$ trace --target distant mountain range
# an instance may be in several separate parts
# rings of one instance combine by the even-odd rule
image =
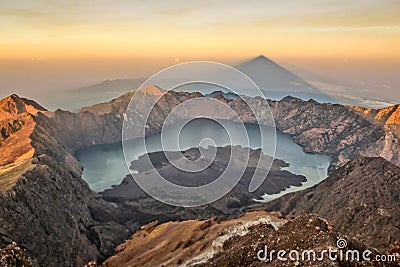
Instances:
[[[251,78],[261,90],[263,95],[267,98],[275,100],[279,100],[287,96],[291,96],[305,100],[313,99],[319,102],[328,102],[335,103],[335,100],[270,59],[262,55],[257,57],[243,62],[235,67]],[[107,80],[97,84],[80,88],[72,91],[66,96],[77,100],[68,102],[68,110],[76,111],[85,106],[107,101],[116,97],[128,91],[135,91],[145,80],[143,77],[138,79],[125,79]],[[229,97],[233,97],[234,94],[219,86],[208,84],[192,84],[182,86],[176,89],[178,91],[199,92],[206,96],[221,91],[225,93],[230,93]],[[250,96],[259,95],[250,88],[243,88],[238,92],[234,92],[239,95]],[[224,79],[231,79],[228,74]],[[223,73],[217,75],[226,75]]]
[[[304,100],[312,99],[322,103],[338,103],[346,105],[358,105],[373,108],[380,108],[396,103],[390,103],[374,98],[373,99],[366,97],[355,96],[350,88],[346,88],[346,94],[334,92],[322,84],[315,83],[311,84],[282,66],[268,58],[262,55],[243,62],[234,66],[252,79],[262,91],[261,95],[273,100],[279,100],[287,96],[292,96]],[[109,101],[128,91],[134,91],[147,79],[143,77],[137,78],[106,80],[96,84],[73,89],[63,90],[59,92],[53,98],[37,99],[46,104],[46,106],[49,110],[54,110],[58,108],[75,112],[86,106]],[[210,84],[194,84],[182,86],[175,89],[177,91],[200,92],[204,95],[209,95],[215,92],[222,91],[224,94],[230,92],[225,88]],[[234,94],[248,96],[255,96],[260,95],[260,92],[254,92],[254,89],[248,88],[241,88],[238,84],[239,90]],[[229,80],[233,77],[225,76],[224,80]],[[223,76],[225,73],[218,73],[217,76]]]
[[[262,55],[255,58],[245,61],[234,67],[252,79],[259,89],[258,91],[255,87],[248,88],[248,84],[240,84],[240,80],[236,85],[235,92],[231,92],[225,88],[211,84],[190,84],[179,87],[177,90],[191,92],[199,92],[204,95],[208,95],[215,91],[221,91],[225,93],[233,93],[237,95],[248,96],[252,97],[257,96],[263,96],[266,98],[274,100],[279,100],[287,96],[292,96],[304,100],[312,99],[322,103],[336,103],[336,101],[332,98],[318,89],[292,73],[272,60]],[[227,81],[235,80],[236,78],[232,76],[237,74],[227,71],[222,71],[214,75],[218,76],[218,80]]]
[[[63,102],[58,104],[58,108],[71,111],[79,111],[83,107],[95,104],[109,101],[119,96],[124,93],[131,91],[134,91],[144,82],[145,78],[140,78],[136,79],[126,79],[106,80],[97,84],[92,85],[79,88],[61,93],[60,101]]]
[[[110,94],[117,93],[124,93],[128,91],[132,91],[136,90],[139,85],[144,81],[144,78],[140,79],[122,79],[110,80],[106,80],[100,83],[93,85],[79,88],[75,90],[76,92],[83,93],[87,93],[91,92],[100,93]]]

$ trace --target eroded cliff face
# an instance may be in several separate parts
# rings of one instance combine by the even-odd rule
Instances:
[[[373,109],[355,106],[349,108],[353,110],[371,122],[378,125],[382,126],[386,132],[391,132],[400,138],[400,105],[395,105],[379,109]]]
[[[280,101],[272,101],[258,97],[241,99],[226,99],[220,94],[216,94],[215,98],[225,103],[235,111],[243,122],[256,122],[256,117],[261,118],[260,124],[269,125],[275,124],[278,129],[293,136],[294,141],[301,145],[307,152],[327,154],[333,157],[333,166],[340,166],[351,160],[361,156],[373,157],[380,156],[400,166],[400,146],[398,137],[388,132],[380,125],[375,124],[345,106],[334,104],[321,104],[311,100],[305,101],[291,97],[287,97]],[[51,115],[56,125],[55,135],[61,143],[73,152],[80,148],[94,144],[109,143],[121,141],[121,131],[127,106],[133,94],[128,93],[108,103],[88,107],[76,114],[63,111],[57,111]],[[204,97],[198,93],[169,92],[164,94],[155,106],[149,117],[147,134],[158,134],[166,117],[174,107],[189,99]],[[130,111],[129,124],[135,125],[143,120],[142,108],[139,106]],[[215,118],[228,119],[230,115],[222,110],[215,110],[214,114]],[[143,94],[140,104],[145,106],[147,98],[158,97],[160,95]],[[275,122],[272,122],[270,114],[266,108],[269,104]],[[183,120],[190,112],[179,114]]]
[[[377,150],[381,150],[380,156],[384,158],[389,160],[394,163],[399,162],[400,160],[398,153],[397,153],[399,145],[400,131],[400,105],[395,105],[380,109],[372,109],[356,106],[350,108],[372,123],[378,125],[384,129],[385,133],[385,138],[384,142],[380,142],[377,146]]]
[[[125,211],[115,204],[106,202],[98,195],[90,190],[88,186],[81,178],[81,167],[75,159],[58,141],[52,134],[54,127],[54,122],[40,112],[28,111],[32,105],[38,105],[31,102],[26,103],[14,95],[1,102],[8,108],[3,110],[2,122],[12,120],[25,120],[20,128],[8,135],[0,144],[0,151],[3,163],[0,168],[0,179],[1,183],[0,194],[0,248],[14,241],[26,249],[28,254],[34,259],[33,263],[45,266],[82,266],[90,260],[107,256],[112,250],[114,246],[120,242],[130,233],[137,229],[139,224],[125,225],[121,222],[114,222],[122,219]],[[102,213],[102,218],[94,218],[99,209]],[[102,231],[107,226],[110,232]]]
[[[325,154],[333,156],[332,166],[340,166],[353,159],[361,155],[370,156],[380,156],[382,147],[385,142],[385,134],[382,128],[373,124],[341,105],[335,104],[321,104],[312,100],[308,101],[303,101],[295,98],[287,97],[279,101],[270,101],[270,105],[278,128],[284,132],[292,135],[294,141],[301,145],[306,152],[319,153]],[[387,158],[397,164],[400,164],[397,158]]]
[[[373,247],[384,250],[400,244],[400,168],[381,158],[358,158],[348,163],[329,176],[326,180],[311,188],[289,194],[265,204],[265,209],[271,211],[279,211],[286,215],[317,214],[331,221],[339,231],[349,235]]]
[[[24,248],[33,260],[33,265],[50,266],[82,266],[93,259],[100,261],[111,255],[115,247],[142,225],[157,219],[162,222],[172,220],[195,218],[199,216],[208,217],[225,214],[222,211],[209,206],[191,209],[186,209],[169,206],[148,198],[131,201],[107,201],[101,196],[90,190],[89,186],[81,178],[82,167],[70,153],[66,147],[61,144],[57,138],[57,121],[52,119],[53,114],[38,112],[32,114],[22,111],[7,116],[7,120],[21,117],[26,118],[26,123],[22,124],[21,128],[11,134],[0,143],[0,154],[4,155],[5,163],[0,168],[0,181],[2,186],[0,190],[0,248],[4,247],[14,241],[20,246]],[[31,152],[27,155],[23,150],[17,149],[19,144],[23,144]],[[21,162],[21,155],[25,156]],[[82,129],[86,129],[81,123]]]
[[[103,259],[111,254],[115,246],[120,243],[142,225],[156,219],[164,221],[226,215],[221,209],[209,206],[193,209],[187,209],[172,207],[148,198],[132,201],[106,200],[92,191],[81,178],[81,167],[71,153],[83,147],[97,144],[121,141],[121,129],[126,108],[133,93],[128,93],[108,103],[87,107],[77,114],[63,111],[48,112],[32,101],[12,96],[2,103],[1,135],[0,146],[1,163],[0,172],[0,245],[3,246],[12,241],[25,248],[34,261],[45,266],[80,266],[94,259]],[[386,148],[387,158],[397,164],[399,151],[397,137],[388,138],[380,126],[373,124],[351,111],[339,105],[319,104],[312,101],[307,102],[290,98],[280,101],[269,101],[259,98],[255,98],[248,101],[255,112],[264,112],[263,105],[270,104],[278,129],[293,135],[295,141],[304,146],[307,151],[330,154],[335,157],[338,164],[366,153],[377,156]],[[147,134],[158,133],[165,117],[174,107],[188,99],[202,96],[200,94],[178,93],[172,92],[167,94],[154,109]],[[237,111],[245,122],[254,122],[254,115],[242,99],[231,100],[216,96]],[[144,97],[156,97],[149,93]],[[267,120],[261,123],[269,124],[272,122]]]
[[[0,192],[8,189],[15,185],[17,179],[15,174],[21,174],[23,173],[32,167],[31,160],[34,150],[31,144],[30,136],[32,133],[36,123],[34,121],[32,115],[36,114],[40,111],[45,111],[45,109],[36,103],[32,101],[13,95],[12,95],[0,101],[0,174],[2,178],[0,181]]]
[[[380,109],[372,109],[358,106],[350,107],[354,110],[368,118],[372,121],[374,121],[384,125],[395,125],[399,126],[400,124],[400,105],[393,105],[395,106],[391,106]]]
[[[3,121],[7,119],[14,118],[19,115],[21,114],[25,114],[26,113],[34,115],[38,113],[40,111],[46,111],[46,109],[35,102],[31,100],[25,98],[21,98],[14,94],[0,100],[0,121]]]
[[[128,104],[134,93],[129,92],[112,101],[84,108],[79,113],[75,113],[59,110],[55,112],[46,114],[55,122],[54,134],[60,142],[68,148],[73,153],[82,148],[96,144],[112,143],[121,141],[122,137],[122,126]],[[153,134],[159,132],[166,116],[174,107],[188,99],[198,97],[200,94],[178,93],[171,93],[164,96],[155,107],[150,119],[150,124],[148,130],[148,134]],[[130,123],[133,125],[138,124],[142,121],[140,111],[136,112],[137,116],[130,116]],[[146,92],[141,95],[143,101],[139,101],[142,105],[146,105],[148,97],[151,99],[159,96],[152,94],[147,94]],[[141,110],[138,106],[136,110]]]

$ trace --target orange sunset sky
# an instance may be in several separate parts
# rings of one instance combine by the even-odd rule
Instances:
[[[275,57],[327,57],[400,58],[400,2],[391,0],[335,1],[312,0],[308,1],[180,1],[176,0],[158,1],[154,0],[142,1],[78,1],[74,0],[58,1],[38,0],[34,1],[1,1],[0,6],[0,20],[1,26],[0,59],[32,59],[99,57],[109,58],[146,56],[155,57],[175,56],[180,57],[245,57],[266,53]]]
[[[349,70],[365,71],[364,76],[381,71],[380,83],[394,83],[400,60],[400,2],[396,0],[358,0],[354,1],[336,0],[283,1],[257,0],[239,1],[217,0],[191,1],[169,0],[164,1],[148,0],[144,1],[124,0],[107,1],[103,0],[89,1],[65,0],[56,1],[42,0],[0,1],[0,87],[7,91],[37,88],[74,87],[103,80],[148,75],[162,67],[188,60],[215,60],[230,63],[263,54],[283,64],[299,66],[309,71],[342,79],[343,64],[353,64]]]

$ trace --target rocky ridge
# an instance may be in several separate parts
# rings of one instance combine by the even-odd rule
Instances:
[[[349,235],[370,246],[383,250],[400,245],[400,168],[381,158],[358,158],[348,163],[333,173],[325,180],[313,187],[285,195],[264,205],[265,209],[269,211],[279,211],[286,215],[317,214],[331,221],[339,231]]]
[[[89,186],[81,178],[82,168],[77,161],[55,136],[57,126],[52,114],[42,112],[38,112],[34,115],[26,112],[16,112],[7,117],[12,119],[16,116],[26,116],[31,124],[25,124],[17,131],[11,134],[0,143],[0,153],[4,155],[9,152],[12,156],[17,153],[15,143],[10,141],[17,140],[29,147],[30,154],[25,156],[24,164],[20,164],[19,159],[7,158],[10,163],[1,166],[0,181],[8,183],[1,187],[0,198],[0,247],[5,247],[14,241],[24,248],[33,260],[34,265],[55,266],[82,266],[91,260],[101,261],[112,254],[114,248],[142,225],[156,219],[163,221],[182,219],[191,219],[200,216],[206,217],[224,215],[221,211],[208,206],[188,210],[169,206],[148,198],[140,200],[119,202],[115,201],[105,201],[102,196],[90,190]]]
[[[223,102],[235,111],[243,122],[254,123],[256,117],[265,118],[258,123],[265,125],[271,125],[275,124],[278,129],[293,136],[293,140],[302,146],[306,152],[327,154],[333,157],[332,166],[340,166],[359,156],[374,157],[381,156],[395,164],[400,166],[400,146],[398,137],[384,130],[380,125],[376,125],[347,107],[337,104],[322,104],[312,100],[306,101],[291,97],[287,97],[279,101],[268,100],[259,97],[238,99],[226,99],[219,94],[213,97]],[[58,110],[52,116],[56,126],[55,134],[58,140],[73,152],[80,148],[94,144],[111,143],[121,141],[121,130],[128,103],[133,93],[128,93],[108,103],[85,108],[80,113],[72,113]],[[155,134],[160,132],[164,120],[173,108],[189,99],[204,97],[200,93],[171,92],[164,93],[150,114],[147,134]],[[130,113],[130,123],[134,125],[142,120],[141,107],[135,107]],[[229,118],[229,114],[217,109],[212,115],[216,118]],[[146,105],[146,99],[154,97],[158,98],[160,95],[142,94],[142,105]],[[270,106],[274,121],[267,111],[266,106]],[[185,114],[181,114],[181,118],[185,118]]]
[[[368,118],[373,119],[383,124],[388,125],[400,125],[400,105],[393,105],[395,106],[391,106],[380,109],[373,109],[357,106],[351,107],[356,111],[362,113]]]
[[[209,206],[197,209],[185,209],[166,206],[148,198],[132,201],[106,200],[90,190],[86,183],[81,179],[81,167],[71,153],[81,148],[95,144],[116,142],[121,140],[121,130],[124,114],[132,93],[128,93],[108,103],[86,108],[78,113],[74,113],[58,110],[54,113],[46,111],[33,101],[25,100],[14,95],[2,102],[2,124],[3,128],[7,127],[0,143],[0,151],[2,162],[0,173],[1,182],[11,178],[0,194],[0,248],[14,241],[26,249],[29,255],[39,264],[49,266],[80,266],[87,262],[96,258],[100,261],[111,254],[114,247],[121,242],[141,225],[157,218],[161,221],[196,218],[198,216],[210,217],[214,215],[223,216],[224,212]],[[353,112],[339,105],[319,104],[313,101],[305,101],[289,98],[279,101],[270,101],[255,97],[250,102],[253,109],[263,115],[263,105],[270,103],[278,128],[293,135],[296,142],[303,145],[322,136],[327,136],[306,147],[307,151],[332,154],[340,164],[361,154],[368,152],[373,155],[380,155],[385,149],[385,133],[380,127],[369,122]],[[157,133],[161,127],[164,116],[174,107],[185,100],[202,96],[197,93],[179,93],[171,92],[166,94],[154,111],[148,134]],[[241,99],[221,99],[239,113],[242,119],[247,122],[254,122],[254,115]],[[398,150],[396,142],[392,142],[394,154],[386,157],[391,161],[398,164]],[[326,125],[326,121],[334,121],[333,125],[339,131],[325,135],[331,125]],[[16,144],[21,144],[22,148],[18,150]],[[22,119],[14,125],[13,120]],[[264,120],[265,125],[272,122]]]
[[[323,258],[319,257],[323,250],[338,249],[337,242],[341,238],[347,241],[347,246],[343,250],[344,254],[348,250],[357,250],[361,253],[367,249],[371,251],[370,259],[380,253],[376,250],[366,246],[353,239],[338,232],[331,223],[322,218],[315,215],[305,215],[292,218],[282,218],[279,213],[251,212],[230,220],[218,220],[213,218],[205,220],[195,220],[179,222],[170,222],[162,224],[155,222],[144,226],[129,239],[116,248],[115,255],[106,260],[102,265],[103,267],[147,266],[252,266],[379,266],[372,262],[364,261],[359,262],[344,258],[342,260],[330,261],[326,253]],[[313,250],[318,257],[318,261],[303,259],[290,260],[287,256],[290,250],[297,250],[300,254],[307,250]],[[264,252],[266,245],[269,252],[273,251],[285,250],[288,261],[279,261],[275,255],[270,261],[268,256]],[[395,262],[390,262],[384,266],[397,266],[399,259]]]
[[[0,166],[0,179],[1,183],[0,198],[0,247],[8,246],[14,241],[24,248],[33,260],[33,265],[56,266],[82,266],[91,259],[101,259],[109,255],[117,244],[123,241],[126,236],[138,229],[141,224],[148,222],[144,216],[139,215],[133,210],[128,210],[120,205],[104,201],[100,196],[93,192],[81,178],[82,167],[71,154],[53,137],[54,122],[41,112],[32,112],[31,106],[40,106],[30,101],[26,101],[13,95],[1,102],[8,108],[3,110],[2,116],[7,120],[26,119],[18,130],[11,133],[0,144],[0,154],[14,156],[2,158],[7,163]],[[135,217],[144,218],[144,221],[138,221]],[[24,152],[29,149],[29,153]]]
[[[0,181],[0,191],[8,189],[15,185],[18,174],[21,174],[31,168],[31,158],[34,152],[34,148],[32,147],[30,137],[36,124],[33,118],[39,111],[45,111],[45,109],[33,101],[24,98],[20,98],[16,95],[12,95],[0,101],[0,174],[2,178]]]
[[[1,166],[2,170],[0,174],[1,181],[13,179],[12,186],[3,187],[0,193],[0,246],[4,246],[14,241],[25,248],[27,252],[34,260],[34,264],[50,266],[76,266],[82,265],[90,259],[95,259],[104,249],[103,245],[96,246],[90,239],[90,235],[101,236],[98,232],[91,229],[95,226],[102,227],[102,223],[93,219],[91,209],[101,208],[105,215],[115,208],[96,195],[81,178],[81,167],[75,159],[53,136],[51,131],[54,126],[53,121],[40,112],[30,112],[32,101],[27,103],[14,95],[4,101],[8,107],[18,107],[6,110],[9,114],[2,114],[13,120],[22,117],[27,119],[19,130],[12,133],[1,142],[0,151],[2,155],[9,153],[16,155],[23,153],[24,159],[21,164],[20,157],[7,159],[11,162]],[[119,233],[114,233],[113,242],[123,241],[121,234],[126,235],[130,230],[122,226]],[[30,150],[29,156],[24,151],[16,150],[16,141],[20,144],[25,144]]]
[[[384,127],[388,131],[390,131],[397,135],[397,137],[400,137],[400,105],[396,105],[378,109],[373,109],[357,106],[352,107],[350,108],[356,111],[356,112],[364,117],[373,123]]]
[[[178,266],[193,266],[207,260],[220,251],[224,243],[224,241],[235,235],[242,235],[246,234],[251,226],[263,223],[269,223],[277,226],[282,224],[284,220],[269,215],[264,212],[258,212],[256,213],[246,214],[235,219],[230,220],[213,218],[204,220],[199,219],[180,222],[173,221],[162,224],[154,222],[144,226],[128,240],[116,248],[116,255],[108,259],[104,262],[103,266]]]

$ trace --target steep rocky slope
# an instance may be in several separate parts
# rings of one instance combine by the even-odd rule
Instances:
[[[41,111],[45,111],[45,109],[33,101],[24,98],[20,98],[16,95],[11,95],[0,101],[0,142],[1,146],[0,155],[0,166],[14,162],[33,149],[30,144],[25,142],[33,130],[34,124],[35,124],[30,115],[34,115]],[[17,136],[13,133],[20,132]]]
[[[259,122],[265,125],[272,125],[265,107],[270,106],[277,128],[286,133],[293,135],[293,140],[303,146],[305,151],[310,152],[327,154],[333,156],[333,165],[342,165],[352,159],[362,156],[372,157],[380,156],[400,166],[400,146],[398,137],[386,132],[380,125],[376,125],[347,107],[336,104],[321,104],[312,100],[306,101],[291,97],[287,97],[280,101],[275,101],[259,98],[245,98],[246,102],[241,99],[226,99],[221,95],[216,95],[215,98],[225,103],[233,109],[244,122],[255,122],[255,116],[265,119]],[[121,141],[121,132],[124,115],[132,93],[128,93],[110,102],[85,108],[80,113],[72,113],[58,110],[52,116],[57,126],[55,133],[57,137],[69,150],[73,152],[80,148],[95,144],[116,142]],[[158,133],[166,116],[179,104],[189,99],[203,97],[200,93],[167,92],[159,101],[151,113],[147,133],[152,134]],[[131,119],[139,121],[142,115],[140,107],[135,107]],[[214,117],[219,118],[225,118],[230,117],[221,110],[215,110]],[[146,98],[157,97],[143,93],[143,106],[146,102]],[[185,114],[180,115],[185,119]],[[130,123],[135,124],[134,120]]]
[[[351,108],[364,117],[373,123],[377,124],[382,126],[389,131],[391,131],[399,137],[400,137],[400,105],[396,105],[378,109],[373,109],[356,106],[352,107]]]
[[[95,144],[116,142],[121,140],[121,129],[127,105],[132,94],[128,93],[109,103],[88,107],[76,114],[59,110],[53,113],[47,111],[32,101],[20,98],[14,95],[1,102],[0,183],[0,248],[13,241],[25,248],[30,256],[39,264],[50,266],[80,266],[89,261],[97,258],[101,260],[112,253],[113,248],[142,225],[156,219],[163,221],[195,218],[199,216],[207,217],[225,215],[223,211],[214,207],[207,206],[196,209],[187,209],[172,207],[148,198],[124,201],[110,198],[106,201],[99,195],[91,191],[88,186],[81,178],[81,167],[71,153],[83,147]],[[339,105],[319,104],[315,102],[288,98],[282,101],[269,101],[279,129],[291,134],[298,143],[306,146],[307,151],[332,154],[340,164],[359,155],[381,155],[391,147],[391,154],[386,155],[387,159],[398,164],[398,143],[395,139],[388,141],[385,133],[380,126],[372,124],[353,112]],[[202,96],[199,94],[179,93],[171,92],[166,95],[155,108],[147,134],[158,133],[163,120],[172,108],[186,100]],[[238,112],[245,122],[254,122],[254,116],[241,99],[231,100],[220,98]],[[261,115],[268,100],[256,98],[249,100],[253,109]],[[143,96],[150,97],[159,89],[153,88]],[[269,125],[270,120],[262,122]],[[326,133],[333,127],[334,131]]]
[[[53,136],[54,122],[38,110],[45,111],[39,105],[13,95],[1,101],[3,122],[18,120],[22,122],[19,128],[9,134],[0,142],[0,151],[2,162],[0,169],[0,248],[14,241],[24,247],[37,264],[48,266],[81,266],[89,260],[104,257],[111,253],[115,245],[119,243],[127,236],[149,220],[138,221],[135,217],[143,217],[133,210],[129,210],[114,203],[108,203],[95,193],[91,191],[87,184],[81,179],[81,167],[75,159]]]
[[[221,220],[214,218],[204,220],[191,220],[180,222],[168,222],[160,225],[156,222],[143,226],[140,230],[116,249],[116,255],[108,259],[103,265],[108,266],[176,266],[190,262],[194,265],[210,258],[220,250],[225,240],[234,235],[242,235],[246,233],[251,226],[262,223],[270,223],[277,226],[282,224],[284,220],[271,216],[264,212],[259,212],[244,215],[236,219],[230,220]]]
[[[92,226],[102,227],[102,223],[93,219],[91,209],[101,208],[105,215],[114,212],[114,206],[101,200],[101,198],[89,189],[88,185],[81,179],[81,167],[78,163],[53,136],[51,130],[54,126],[53,122],[39,112],[32,112],[31,106],[39,106],[30,101],[28,103],[14,95],[2,101],[7,107],[14,106],[18,108],[3,110],[2,116],[14,120],[24,117],[25,121],[18,130],[12,133],[0,143],[0,150],[2,155],[12,154],[17,156],[23,153],[24,159],[8,157],[8,163],[1,166],[0,181],[14,181],[11,185],[3,186],[0,195],[0,245],[3,246],[14,240],[26,249],[39,265],[54,266],[79,266],[103,253],[104,245],[92,243],[91,236],[101,236],[101,234],[91,229]],[[122,241],[125,235],[134,230],[121,226],[115,226],[113,242]],[[17,149],[23,143],[30,152],[28,156],[22,149]]]
[[[389,159],[395,159],[398,147],[400,135],[400,105],[395,105],[380,109],[372,109],[356,106],[350,108],[372,123],[381,126],[385,131],[385,139],[384,148],[382,151],[380,156]],[[391,162],[396,163],[396,160],[391,160]]]
[[[316,257],[320,258],[321,252],[330,248],[334,250],[337,249],[337,240],[341,238],[347,240],[347,246],[343,250],[343,254],[348,250],[357,250],[361,253],[367,249],[371,251],[370,259],[379,253],[374,249],[366,246],[353,239],[339,233],[334,228],[329,222],[315,215],[298,216],[292,219],[281,219],[278,214],[270,214],[263,212],[251,212],[230,220],[218,220],[214,219],[202,220],[194,220],[179,222],[170,222],[159,225],[155,222],[144,226],[129,239],[117,247],[115,255],[106,260],[102,266],[106,267],[143,266],[235,266],[375,266],[374,263],[365,261],[361,263],[343,257],[344,260],[330,261],[326,253],[323,258],[313,262],[307,258],[291,261],[288,256],[290,250],[297,250],[300,254],[306,250],[312,250],[316,252]],[[288,261],[279,261],[275,255],[278,250],[285,250]],[[272,260],[267,260],[272,249],[275,253]],[[385,264],[385,266],[397,266],[398,261]],[[269,247],[267,255],[264,254],[265,246]],[[257,259],[259,253],[261,260]],[[266,255],[266,261],[262,260]]]
[[[52,118],[56,126],[54,134],[60,142],[73,152],[80,148],[96,144],[109,143],[116,142],[121,140],[121,133],[123,118],[123,114],[133,94],[129,92],[110,102],[101,104],[97,104],[83,109],[78,113],[74,113],[67,111],[57,110],[53,113],[47,113],[48,116]]]
[[[72,152],[84,147],[97,144],[111,143],[121,141],[122,135],[122,125],[127,107],[134,93],[129,92],[109,102],[99,104],[84,108],[78,113],[74,113],[66,111],[58,110],[53,113],[47,114],[52,118],[56,125],[54,133],[58,140]],[[197,97],[201,95],[195,93],[191,94],[182,92],[175,92],[177,93],[167,94],[159,101],[154,110],[151,119],[152,123],[149,128],[149,134],[155,133],[159,131],[166,114],[180,103],[188,99]],[[153,93],[160,90],[160,89],[154,86],[143,89],[140,93],[143,100],[142,103],[147,103],[146,98],[150,98],[159,97]],[[132,116],[132,124],[141,119],[140,113],[136,116]]]
[[[28,113],[34,115],[38,113],[40,111],[46,111],[46,109],[37,103],[31,100],[25,98],[21,98],[14,94],[0,100],[0,121],[2,121],[6,119],[15,118],[15,116],[20,115],[18,114]]]
[[[305,151],[327,154],[334,156],[334,165],[342,165],[348,161],[355,158],[360,155],[371,156],[380,156],[385,137],[383,129],[372,124],[343,106],[335,104],[321,104],[311,100],[306,102],[291,97],[287,97],[280,101],[270,101],[277,127],[286,133],[292,134],[294,141],[302,145]],[[399,155],[389,159],[396,163],[400,164]]]
[[[395,106],[391,106],[380,109],[373,109],[357,106],[351,107],[356,111],[362,113],[368,118],[375,120],[383,124],[388,125],[400,125],[400,105],[393,105]]]
[[[105,201],[101,196],[90,190],[89,186],[81,179],[81,166],[67,150],[55,137],[56,126],[54,120],[40,112],[30,113],[22,111],[8,114],[6,119],[12,119],[22,116],[29,122],[24,124],[0,143],[0,154],[5,155],[6,164],[0,165],[0,181],[2,185],[0,192],[0,249],[14,241],[19,245],[26,248],[28,254],[33,258],[35,263],[45,266],[82,266],[87,262],[94,259],[101,260],[110,255],[115,247],[142,225],[156,219],[163,221],[195,218],[199,216],[209,217],[215,215],[224,215],[221,211],[207,206],[196,209],[175,208],[150,199],[122,202],[113,202]],[[24,144],[31,153],[27,154],[22,150],[16,149],[18,144]],[[24,155],[24,159],[20,162],[20,155]]]
[[[45,109],[38,104],[32,101],[13,95],[10,96],[0,101],[0,174],[2,178],[0,181],[0,191],[5,190],[11,187],[15,184],[15,173],[22,173],[31,168],[31,158],[34,152],[34,150],[30,142],[31,141],[29,137],[33,131],[35,123],[32,117],[40,111],[45,111]]]
[[[266,210],[280,211],[285,214],[295,215],[315,213],[329,220],[341,231],[371,246],[381,249],[387,249],[400,243],[400,168],[381,158],[358,158],[340,168],[324,181],[314,187],[301,191],[288,194],[265,205]]]

